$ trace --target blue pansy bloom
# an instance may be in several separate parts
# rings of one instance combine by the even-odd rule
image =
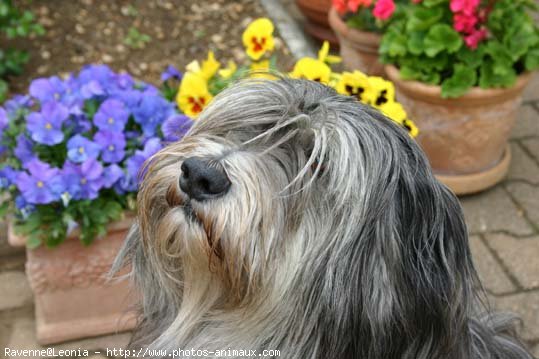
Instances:
[[[41,112],[35,112],[28,115],[27,120],[27,128],[31,134],[32,139],[37,142],[48,145],[54,145],[60,143],[64,139],[64,135],[62,131],[62,125],[69,115],[68,109],[64,106],[55,102],[48,102],[42,105]]]
[[[15,205],[21,214],[23,219],[26,219],[35,210],[35,206],[27,202],[22,195],[20,195],[15,198]]]
[[[104,188],[109,188],[113,186],[120,178],[124,177],[124,173],[122,169],[117,165],[116,164],[112,164],[109,166],[104,168],[104,176],[103,174],[104,181]]]
[[[5,128],[8,126],[9,122],[8,114],[6,110],[2,107],[0,107],[0,136]]]
[[[72,163],[68,161],[64,166],[62,173],[65,178],[66,176],[66,187],[72,198],[77,200],[82,199],[93,199],[97,198],[100,189],[103,188],[104,182],[102,165],[96,159],[89,159],[80,165]]]
[[[16,141],[16,146],[14,150],[15,155],[21,162],[24,168],[32,159],[37,158],[33,151],[33,145],[31,141],[23,134],[18,134]]]
[[[101,146],[98,144],[78,134],[73,137],[67,142],[68,158],[72,161],[78,163],[84,162],[88,159],[97,159],[101,150]]]
[[[92,124],[85,115],[72,115],[65,123],[64,127],[68,129],[74,134],[83,134],[89,132],[92,128]]]
[[[85,83],[81,85],[79,93],[80,93],[80,97],[85,100],[91,98],[105,95],[105,92],[99,82],[92,80],[92,81]]]
[[[118,192],[120,193],[136,191],[138,186],[141,173],[139,173],[145,161],[157,152],[163,147],[159,138],[151,138],[146,141],[143,151],[137,150],[134,155],[127,159],[126,162],[127,175],[120,180],[115,187]]]
[[[57,76],[55,76],[48,78],[40,78],[33,80],[30,86],[29,91],[30,95],[37,99],[41,102],[50,102],[59,101],[67,90],[67,87],[63,81]]]
[[[128,89],[129,90],[124,90],[114,91],[111,95],[112,98],[119,100],[125,104],[128,108],[132,109],[138,106],[141,101],[143,96],[141,92],[140,91]]]
[[[123,131],[129,117],[129,113],[124,104],[120,101],[113,99],[108,99],[101,104],[98,111],[94,116],[93,122],[100,130],[104,130],[120,132]]]
[[[108,66],[104,65],[87,65],[81,70],[77,79],[81,83],[87,83],[93,80],[97,81],[103,88],[108,88],[113,81],[115,77],[114,73]]]
[[[104,131],[98,131],[94,136],[94,141],[101,146],[102,150],[101,159],[106,163],[115,163],[120,162],[124,158],[125,154],[125,150],[126,142],[125,138],[123,134],[118,132]]]
[[[178,69],[171,65],[169,65],[166,69],[161,75],[161,81],[165,82],[166,81],[172,78],[177,80],[181,80],[182,78],[182,74]]]
[[[155,135],[157,126],[162,124],[166,118],[168,118],[173,112],[173,105],[160,96],[144,96],[138,107],[133,110],[133,114],[136,122],[142,127],[143,132],[146,137],[151,137]]]
[[[19,172],[14,169],[10,166],[6,166],[1,169],[0,170],[0,189],[4,189],[9,187],[10,186],[15,183],[17,177]]]
[[[20,109],[26,109],[30,108],[33,104],[33,102],[30,96],[24,95],[16,95],[11,99],[5,102],[4,105],[5,109],[10,117],[15,117]]]
[[[117,87],[123,90],[130,89],[132,88],[135,82],[131,76],[132,75],[126,74],[128,73],[117,74],[115,81]]]
[[[183,114],[175,114],[168,117],[163,123],[161,127],[162,132],[166,141],[177,141],[183,137],[192,126],[193,122],[189,117]]]
[[[15,182],[17,187],[26,201],[32,204],[47,204],[55,201],[59,198],[55,194],[52,188],[52,180],[57,177],[59,172],[57,168],[52,168],[47,164],[37,159],[34,159],[28,163],[26,167],[29,173],[25,171],[20,172],[17,177]]]

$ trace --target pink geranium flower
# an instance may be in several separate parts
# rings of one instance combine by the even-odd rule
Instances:
[[[475,50],[480,42],[486,38],[487,36],[487,31],[484,27],[480,29],[474,29],[474,31],[468,35],[464,37],[464,40],[466,44],[470,49]]]
[[[470,33],[474,31],[475,27],[478,22],[478,20],[477,16],[473,15],[467,15],[464,13],[456,13],[458,14],[454,14],[453,20],[454,22],[453,26],[456,31],[463,33]]]
[[[394,1],[392,0],[378,0],[373,10],[373,15],[378,19],[382,20],[386,20],[391,17],[394,12],[396,7]]]
[[[332,3],[333,6],[339,14],[344,15],[347,11],[347,4],[346,0],[333,0]]]
[[[475,12],[480,3],[480,0],[451,0],[450,3],[450,8],[453,13],[461,12],[467,15],[473,15]]]

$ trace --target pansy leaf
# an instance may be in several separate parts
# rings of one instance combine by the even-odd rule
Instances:
[[[535,70],[539,68],[539,48],[535,48],[531,50],[530,50],[526,56],[525,59],[525,67],[527,71],[531,71]]]
[[[435,24],[429,31],[425,39],[425,51],[428,56],[433,57],[445,50],[449,53],[453,53],[457,51],[462,45],[462,40],[459,34],[448,25],[446,24]]]
[[[476,70],[467,66],[460,64],[455,64],[454,69],[452,76],[447,79],[443,82],[441,86],[442,92],[442,97],[446,98],[451,97],[457,97],[461,96],[467,92],[476,82],[477,78]]]

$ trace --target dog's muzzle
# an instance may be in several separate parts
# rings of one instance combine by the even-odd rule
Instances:
[[[196,157],[192,157],[187,159],[182,163],[181,168],[182,172],[179,181],[180,189],[188,195],[192,199],[199,201],[221,197],[227,192],[231,185],[231,183],[226,174],[221,164],[204,160]]]

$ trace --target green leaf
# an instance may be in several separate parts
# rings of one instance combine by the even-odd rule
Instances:
[[[477,80],[477,75],[476,70],[470,67],[460,64],[455,64],[454,69],[452,76],[447,79],[443,82],[441,86],[442,92],[442,97],[446,98],[451,97],[458,97],[463,95],[473,86],[474,86]]]
[[[38,247],[42,244],[40,237],[37,235],[31,235],[27,237],[26,245],[28,249],[34,249]]]
[[[442,4],[446,2],[446,0],[424,0],[422,4],[428,7],[432,7],[437,5]]]
[[[480,68],[479,86],[482,88],[509,87],[515,83],[517,76],[516,71],[513,69],[508,70],[505,74],[499,74],[495,73],[494,68],[494,63],[491,61],[485,61]]]
[[[425,39],[425,51],[428,56],[433,57],[445,50],[449,53],[453,53],[457,51],[462,45],[462,40],[459,34],[447,24],[435,24],[429,31]]]
[[[443,12],[441,8],[427,8],[418,6],[416,10],[409,15],[409,19],[406,25],[406,29],[408,32],[421,31],[426,31],[434,25],[439,22],[443,15]]]
[[[425,35],[425,33],[421,32],[412,32],[408,38],[407,45],[408,49],[412,54],[417,55],[424,53],[425,49],[424,41]]]
[[[535,48],[531,50],[530,50],[526,56],[525,59],[525,67],[527,71],[532,71],[538,69],[539,69],[539,48]]]
[[[457,58],[461,61],[466,65],[470,67],[475,68],[479,67],[483,62],[483,58],[485,54],[485,46],[481,43],[475,50],[471,50],[466,46],[462,46],[457,53]]]
[[[3,103],[7,98],[8,90],[8,86],[6,82],[4,80],[0,79],[0,103]]]
[[[387,33],[384,36],[380,46],[380,52],[388,55],[391,57],[403,56],[407,53],[407,48],[406,44],[407,40],[403,34],[400,34],[393,32]]]

